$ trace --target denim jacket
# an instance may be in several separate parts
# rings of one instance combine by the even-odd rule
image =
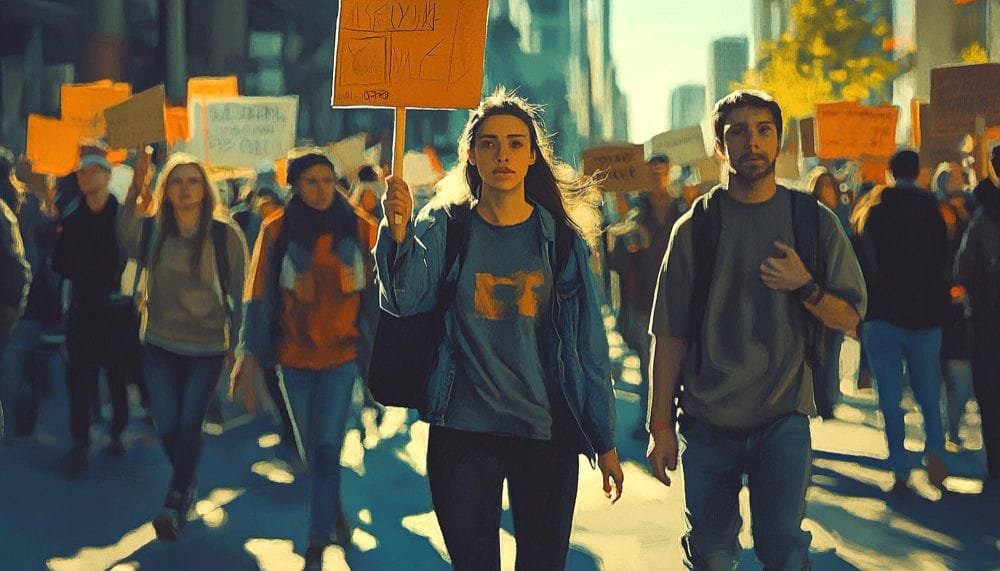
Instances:
[[[557,376],[559,384],[576,424],[580,451],[594,461],[595,455],[615,448],[616,409],[610,370],[608,345],[595,279],[588,266],[589,250],[582,238],[575,236],[571,254],[554,285],[549,346],[546,369]],[[409,224],[403,242],[397,246],[391,235],[386,220],[382,221],[374,254],[382,309],[396,316],[408,316],[431,310],[436,305],[438,285],[442,280],[448,215],[444,207],[431,203]],[[438,364],[429,381],[427,410],[421,411],[421,418],[436,426],[448,426],[446,414],[455,377],[455,365],[450,344],[451,320],[446,316],[446,336],[439,350]],[[540,214],[543,238],[542,257],[550,265],[555,256],[555,219],[543,208],[535,204]],[[447,280],[458,279],[458,262],[447,271]]]

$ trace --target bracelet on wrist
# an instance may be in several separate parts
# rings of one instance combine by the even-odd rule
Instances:
[[[813,297],[820,288],[819,284],[811,277],[804,285],[790,292],[795,299],[801,302],[806,302]]]

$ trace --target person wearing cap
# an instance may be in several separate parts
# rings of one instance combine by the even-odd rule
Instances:
[[[638,207],[632,210],[625,221],[609,229],[609,234],[614,236],[608,260],[609,267],[620,274],[621,308],[618,318],[618,328],[625,341],[639,356],[640,386],[640,407],[634,435],[641,440],[647,440],[646,422],[649,388],[650,339],[648,328],[653,298],[660,269],[673,226],[682,213],[682,198],[678,187],[671,184],[670,175],[671,164],[667,154],[654,154],[647,162],[650,173],[651,187],[643,196]]]
[[[366,285],[365,262],[373,231],[360,219],[346,198],[335,189],[337,175],[331,161],[317,148],[292,152],[287,175],[293,191],[285,210],[266,219],[253,253],[249,282],[244,294],[245,317],[231,387],[231,395],[244,394],[248,408],[254,408],[253,378],[260,366],[278,366],[285,400],[294,425],[299,453],[306,459],[311,475],[311,518],[305,568],[321,568],[323,549],[332,543],[345,547],[351,543],[350,529],[342,511],[340,496],[341,467],[340,457],[355,381],[358,376],[357,350],[360,292]]]
[[[199,158],[179,152],[169,156],[151,193],[145,187],[151,155],[142,153],[135,167],[132,184],[123,206],[121,236],[129,257],[138,260],[142,278],[136,296],[141,312],[142,365],[150,399],[150,409],[173,472],[161,511],[152,522],[159,540],[177,541],[196,496],[197,469],[202,445],[202,426],[225,362],[231,362],[242,315],[241,294],[246,276],[247,250],[240,228],[228,216],[216,188]],[[140,198],[150,209],[139,208]]]
[[[125,449],[121,438],[128,421],[127,381],[118,348],[132,301],[120,293],[121,277],[127,260],[116,230],[121,205],[108,189],[111,173],[106,148],[87,144],[81,148],[81,160],[76,174],[81,200],[70,203],[62,213],[61,227],[52,256],[52,269],[70,282],[72,289],[67,325],[68,381],[70,408],[70,427],[73,445],[66,458],[65,468],[71,473],[78,473],[87,467],[89,460],[92,387],[97,384],[100,369],[105,370],[113,411],[110,433],[110,450],[117,455],[124,455]]]

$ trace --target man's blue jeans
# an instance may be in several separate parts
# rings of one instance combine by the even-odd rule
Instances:
[[[905,329],[880,320],[864,322],[864,342],[867,356],[879,396],[879,405],[884,417],[890,464],[897,479],[908,479],[910,467],[904,446],[905,431],[904,412],[901,406],[903,382],[903,364],[906,363],[907,375],[915,398],[922,412],[926,439],[925,452],[933,452],[941,455],[944,451],[944,438],[940,404],[941,375],[940,354],[942,331],[940,327],[918,330]]]
[[[793,413],[754,430],[741,432],[716,428],[690,417],[681,417],[680,432],[686,446],[681,458],[684,480],[688,532],[683,541],[689,568],[708,570],[735,568],[741,550],[738,537],[742,524],[739,508],[739,495],[745,473],[750,493],[754,550],[767,570],[800,570],[809,568],[808,554],[812,535],[801,528],[810,473],[812,451],[808,417]]]
[[[174,471],[165,503],[166,507],[182,509],[188,494],[193,489],[202,443],[202,428],[209,401],[213,394],[223,366],[224,355],[196,356],[181,355],[148,343],[143,347],[143,368],[150,398],[151,413]]]
[[[352,400],[353,388],[358,375],[358,367],[354,361],[330,370],[309,370],[281,367],[282,387],[293,423],[300,452],[309,465],[312,479],[311,494],[310,543],[323,545],[339,541],[349,541],[349,538],[335,538],[335,521],[343,515],[340,491],[341,479],[340,457]]]

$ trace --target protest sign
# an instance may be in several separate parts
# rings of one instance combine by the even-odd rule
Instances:
[[[646,163],[643,145],[622,145],[618,146],[607,146],[588,149],[583,152],[583,174],[594,175],[603,180],[601,185],[604,191],[613,192],[624,192],[648,190],[650,186],[649,168]]]
[[[239,96],[238,87],[238,81],[236,76],[229,76],[227,77],[193,77],[188,80],[188,84],[187,99],[189,104],[195,98],[220,98],[235,97]]]
[[[189,123],[187,109],[186,107],[166,107],[164,114],[165,130],[166,140],[169,146],[173,146],[179,141],[184,141],[189,139]]]
[[[340,3],[334,67],[333,105],[444,108],[471,108],[478,105],[481,94],[488,6],[488,0],[420,0],[412,2],[388,2],[369,0],[345,0]]]
[[[430,157],[425,153],[413,151],[408,151],[404,157],[404,169],[407,173],[407,180],[413,188],[431,186],[437,183],[443,175],[443,173],[435,169]]]
[[[655,136],[645,144],[645,153],[646,157],[656,154],[667,154],[672,164],[683,166],[693,164],[708,156],[706,149],[701,127],[694,126],[686,128],[668,131]]]
[[[245,167],[254,168],[262,159],[273,160],[281,158],[294,146],[296,129],[298,98],[294,96],[280,97],[242,97],[211,99],[196,99],[189,105],[189,120],[191,139],[186,145],[187,151],[202,158],[208,164],[217,167]]]
[[[363,163],[365,152],[365,142],[366,138],[364,133],[360,133],[334,143],[328,144],[326,147],[328,153],[335,166],[336,170],[339,175],[345,175],[356,172]]]
[[[489,0],[419,0],[412,2],[388,2],[368,0],[342,0],[339,5],[331,104],[335,106],[371,106],[395,108],[393,167],[395,176],[403,177],[406,107],[441,108],[473,108],[479,104],[483,79],[484,54]]]
[[[32,170],[37,173],[59,176],[64,176],[77,169],[80,159],[79,153],[80,135],[77,125],[56,119],[30,113],[27,123],[27,137],[26,154],[32,165]]]
[[[923,165],[933,167],[944,161],[960,161],[962,157],[960,149],[961,143],[965,136],[965,133],[936,133],[933,128],[933,117],[931,113],[932,104],[926,103],[918,103],[919,108],[918,112],[919,122],[914,128],[919,128],[920,148],[919,146],[920,161]]]
[[[961,65],[938,67],[931,70],[931,105],[930,109],[932,132],[936,135],[975,134],[976,117],[983,117],[986,125],[1000,125],[1000,63],[984,63],[986,64]]]
[[[863,182],[873,183],[879,185],[886,184],[886,173],[889,167],[889,158],[871,155],[860,155],[859,160],[862,178]]]
[[[284,188],[287,184],[288,158],[280,158],[274,161],[275,169],[275,179],[280,186]]]
[[[75,125],[81,138],[92,139],[103,137],[106,133],[104,110],[127,100],[131,95],[131,86],[126,83],[116,83],[106,80],[85,84],[63,84],[60,89],[61,107],[61,117],[63,122]]]
[[[121,104],[109,108],[104,111],[107,129],[108,143],[113,148],[127,148],[166,140],[165,117],[165,90],[162,84],[135,95]]]
[[[365,151],[365,164],[377,167],[381,165],[381,155],[382,147],[381,143],[378,143]]]
[[[698,178],[701,183],[716,183],[721,181],[721,172],[722,166],[715,157],[705,157],[694,164],[693,167],[698,174]]]
[[[799,120],[799,136],[800,152],[802,156],[807,158],[816,157],[815,121],[815,117],[805,117]]]
[[[818,157],[825,159],[846,159],[857,158],[864,154],[882,157],[890,157],[896,150],[895,137],[899,111],[896,106],[866,106],[856,102],[844,102],[822,103],[816,105],[815,130]]]

